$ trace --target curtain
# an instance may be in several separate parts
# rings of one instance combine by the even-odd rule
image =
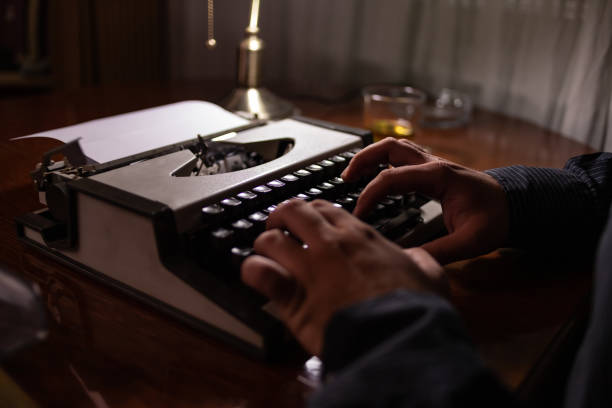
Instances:
[[[339,98],[371,83],[406,83],[434,94],[445,86],[471,94],[477,106],[525,119],[602,150],[612,151],[612,2],[604,0],[263,0],[261,14],[261,34],[265,41],[264,72],[266,80],[292,93],[327,98]],[[174,78],[222,77],[234,74],[235,48],[247,23],[250,0],[225,0],[215,2],[220,49],[209,53],[205,49],[205,0],[171,2],[170,44],[174,48],[172,70]],[[184,23],[199,15],[199,23]]]

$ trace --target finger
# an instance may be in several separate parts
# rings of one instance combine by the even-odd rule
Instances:
[[[292,200],[281,205],[270,215],[267,224],[268,229],[275,228],[287,230],[301,241],[309,245],[317,243],[320,239],[322,235],[326,235],[329,231],[330,225],[322,215],[307,203],[301,200]]]
[[[394,166],[400,166],[408,164],[421,164],[427,161],[424,151],[418,146],[406,140],[400,140],[389,137],[377,143],[368,146],[355,155],[351,160],[349,164],[342,174],[342,178],[348,181],[355,181],[359,178],[373,173],[381,163],[388,163]]]
[[[421,165],[397,167],[385,170],[379,173],[364,189],[360,195],[353,213],[356,217],[361,217],[367,214],[375,205],[378,201],[387,195],[392,194],[403,194],[415,191],[426,195],[433,198],[440,199],[445,191],[449,179],[447,169],[443,162],[437,161],[433,161]]]
[[[412,260],[421,270],[433,271],[427,274],[433,277],[438,277],[443,274],[443,270],[441,266],[434,258],[430,253],[421,248],[414,247],[403,250],[408,254]]]
[[[253,248],[256,253],[271,259],[280,265],[292,274],[297,279],[301,281],[304,273],[300,273],[306,263],[304,250],[299,242],[279,229],[266,230],[255,240]]]
[[[244,283],[253,288],[271,300],[279,304],[281,307],[289,302],[296,290],[297,283],[290,275],[285,268],[269,258],[257,255],[254,255],[247,258],[244,262],[241,268],[241,276]]]
[[[403,250],[404,251],[424,274],[427,278],[428,283],[433,285],[432,289],[440,293],[447,294],[449,290],[448,281],[440,264],[436,261],[432,255],[422,248],[414,247]]]
[[[421,247],[430,254],[442,265],[459,260],[466,259],[481,255],[489,252],[500,246],[495,238],[491,239],[490,234],[482,232],[484,231],[473,226],[479,225],[477,220],[467,222],[460,228],[447,235],[425,244]]]
[[[345,210],[337,207],[326,201],[316,202],[311,203],[328,221],[332,226],[338,229],[331,238],[342,241],[344,237],[345,243],[352,242],[358,242],[362,243],[377,236],[377,232],[374,228],[360,220]]]
[[[350,213],[344,209],[334,205],[330,202],[325,200],[314,200],[311,204],[326,220],[330,224],[333,226],[338,226],[345,223],[355,221],[355,217]]]

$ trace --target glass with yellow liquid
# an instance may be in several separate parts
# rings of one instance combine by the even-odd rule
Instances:
[[[412,87],[406,86],[381,85],[379,86],[369,86],[363,89],[362,93],[363,97],[364,121],[365,126],[373,132],[374,136],[374,143],[388,136],[399,138],[412,138],[415,132],[413,124],[416,122],[421,114],[421,110],[426,98],[425,93]]]

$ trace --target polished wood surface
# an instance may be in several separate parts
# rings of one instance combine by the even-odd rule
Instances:
[[[44,153],[60,142],[39,138],[15,141],[11,138],[106,116],[188,99],[220,100],[232,88],[229,83],[206,82],[175,84],[93,88],[25,96],[0,98],[0,241],[0,263],[27,276],[41,286],[51,328],[48,340],[25,349],[3,362],[3,367],[23,390],[41,406],[66,407],[189,407],[302,406],[306,395],[311,392],[310,373],[299,355],[271,364],[256,361],[125,296],[97,283],[29,248],[17,240],[13,217],[41,207],[29,174]],[[557,265],[553,260],[512,250],[500,250],[486,256],[446,266],[451,282],[451,301],[456,305],[486,362],[510,388],[516,389],[525,381],[551,343],[582,302],[590,284],[589,265]],[[590,152],[588,147],[522,121],[487,112],[477,111],[470,126],[452,130],[418,129],[415,141],[430,148],[433,153],[471,167],[481,169],[516,164],[561,167],[569,156]],[[332,103],[292,97],[303,115],[355,126],[361,126],[360,102],[356,99]]]

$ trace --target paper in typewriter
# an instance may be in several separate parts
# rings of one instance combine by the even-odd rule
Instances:
[[[205,135],[245,125],[248,121],[212,103],[200,101],[185,101],[85,122],[75,125],[37,133],[19,138],[40,137],[46,137],[56,139],[65,143],[81,137],[80,144],[85,155],[96,162],[102,163],[194,138],[199,134]]]

